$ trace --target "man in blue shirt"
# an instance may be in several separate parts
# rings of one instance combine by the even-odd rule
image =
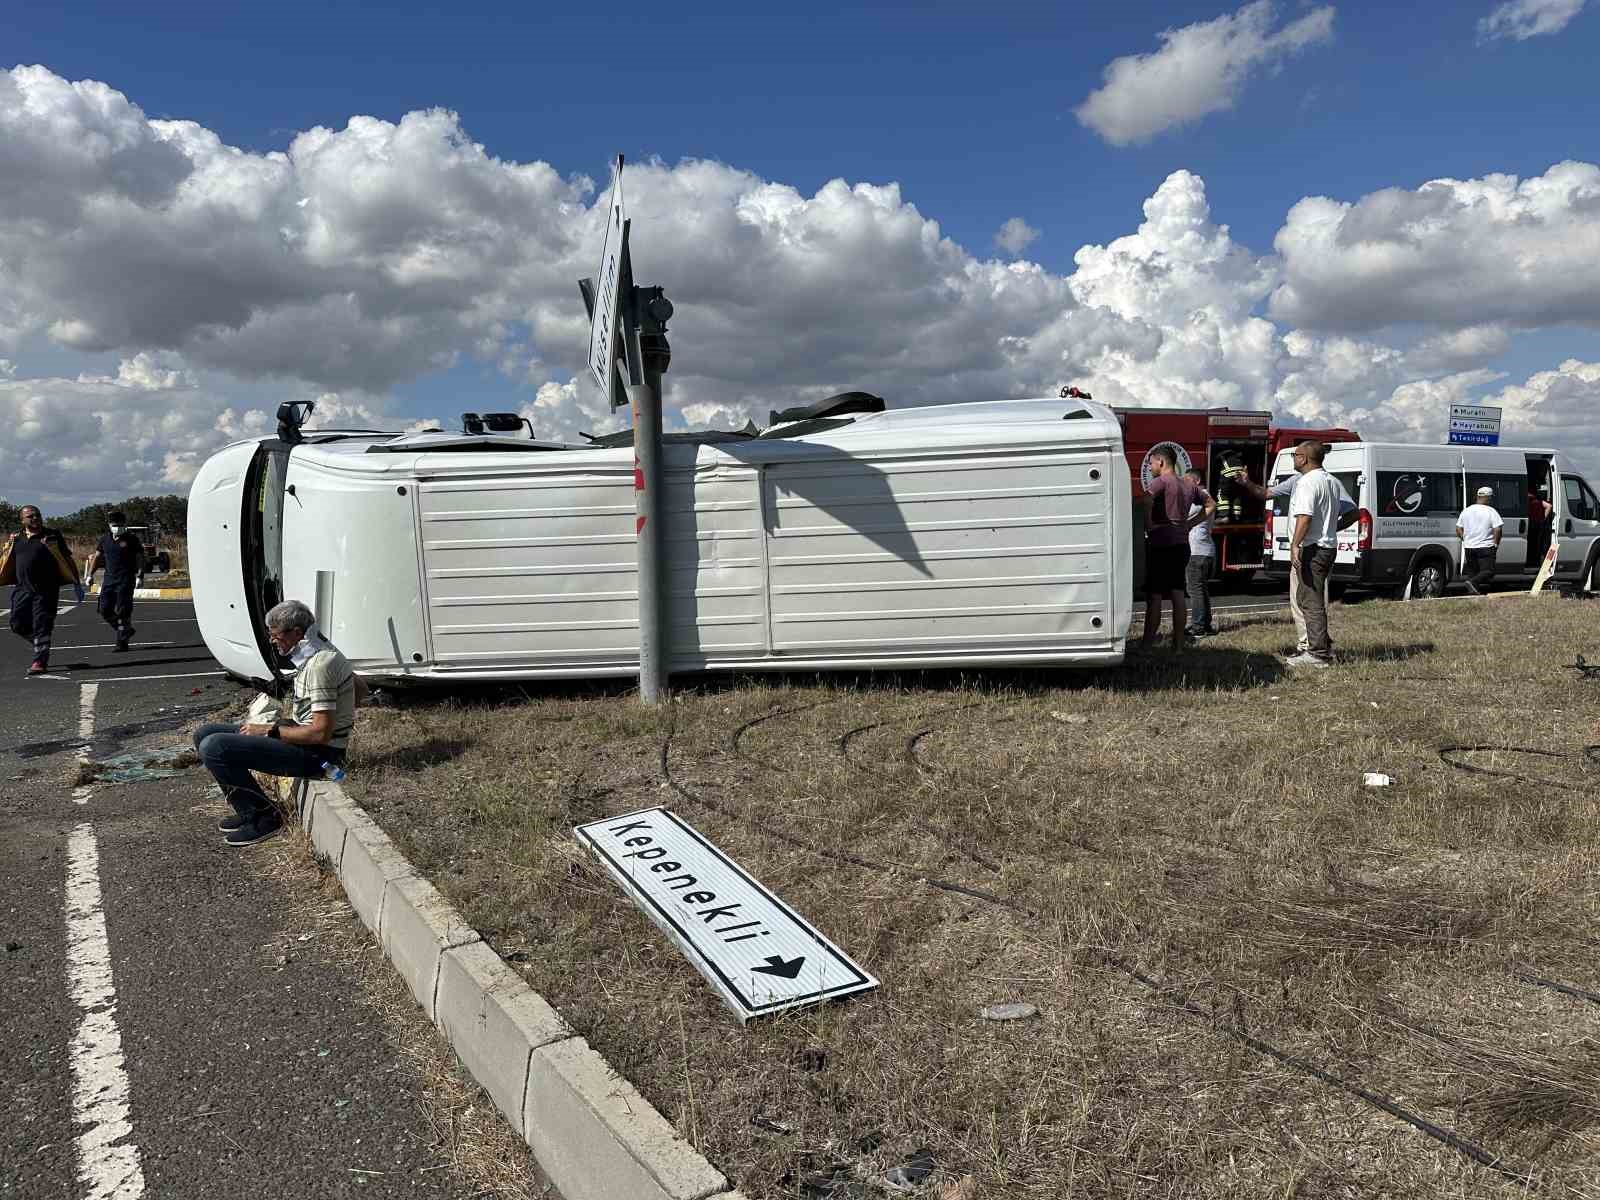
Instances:
[[[91,582],[96,569],[102,564],[106,570],[97,607],[101,616],[113,629],[115,636],[114,652],[127,652],[129,642],[136,631],[131,623],[133,595],[143,556],[142,544],[137,536],[127,529],[125,513],[114,511],[108,517],[109,531],[100,541],[88,560],[84,574],[86,582]]]

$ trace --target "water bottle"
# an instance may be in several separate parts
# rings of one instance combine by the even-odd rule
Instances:
[[[335,762],[326,761],[321,764],[321,768],[324,778],[330,782],[339,783],[345,779],[347,773],[342,766]]]

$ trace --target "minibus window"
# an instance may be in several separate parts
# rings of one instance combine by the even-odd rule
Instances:
[[[1563,476],[1563,487],[1565,500],[1566,516],[1575,519],[1590,521],[1600,519],[1596,498],[1585,482],[1573,476]]]
[[[1488,486],[1493,494],[1491,504],[1503,519],[1520,519],[1528,516],[1527,492],[1527,479],[1525,475],[1491,474],[1469,472],[1467,476],[1466,503],[1473,502],[1479,488]]]
[[[275,656],[264,636],[265,613],[283,599],[283,555],[282,532],[284,498],[290,448],[279,443],[263,443],[253,460],[244,492],[245,498],[243,552],[244,588],[253,630],[267,663],[275,663]]]

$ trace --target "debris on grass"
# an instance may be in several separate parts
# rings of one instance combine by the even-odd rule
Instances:
[[[1052,711],[1049,715],[1055,721],[1071,725],[1085,725],[1089,724],[1089,718],[1084,714],[1059,711]]]
[[[998,1003],[986,1006],[981,1011],[981,1015],[984,1019],[992,1021],[1011,1021],[1037,1017],[1039,1010],[1035,1005],[1027,1003]]]
[[[910,1191],[921,1187],[936,1167],[936,1160],[930,1150],[923,1148],[912,1152],[905,1162],[890,1169],[884,1177],[885,1184],[891,1191]]]

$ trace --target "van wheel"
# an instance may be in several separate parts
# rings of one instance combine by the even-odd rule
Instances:
[[[1436,560],[1426,560],[1416,567],[1413,574],[1411,593],[1414,598],[1436,598],[1443,595],[1448,578],[1446,568]]]

